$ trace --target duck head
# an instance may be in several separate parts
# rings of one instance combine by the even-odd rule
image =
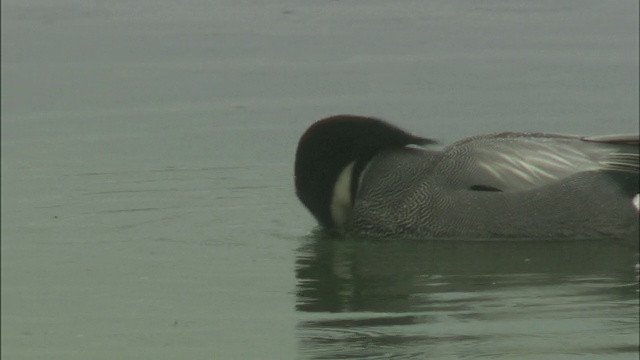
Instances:
[[[311,125],[301,137],[298,144],[295,162],[295,184],[297,196],[312,214],[321,226],[328,229],[340,229],[347,219],[350,210],[353,205],[361,174],[370,160],[380,151],[412,145],[423,145],[437,143],[433,140],[415,136],[380,119],[349,115],[338,115],[319,120]]]

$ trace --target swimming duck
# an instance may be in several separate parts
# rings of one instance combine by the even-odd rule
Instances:
[[[511,132],[474,136],[459,141],[440,150],[430,147],[438,142],[432,139],[413,135],[383,120],[353,115],[337,115],[320,120],[311,125],[299,140],[295,162],[295,186],[297,196],[324,229],[345,233],[381,237],[431,238],[436,237],[477,238],[539,238],[624,236],[638,231],[639,160],[640,135],[623,135],[588,137],[538,133],[521,133]]]

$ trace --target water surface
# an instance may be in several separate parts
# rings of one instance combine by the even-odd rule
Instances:
[[[315,358],[412,358],[563,358],[578,355],[637,357],[638,325],[638,289],[629,268],[638,242],[632,239],[627,245],[605,239],[588,241],[467,241],[461,240],[388,242],[368,240],[321,241],[310,239],[299,251],[297,260],[298,292],[297,310],[310,314],[297,326],[303,349]]]
[[[298,136],[315,120],[331,114],[350,113],[383,117],[418,134],[449,142],[468,135],[496,131],[541,131],[597,135],[638,131],[638,3],[634,1],[366,1],[187,1],[85,2],[77,0],[5,0],[1,12],[2,127],[1,356],[8,359],[200,359],[457,358],[461,357],[559,359],[589,354],[594,358],[637,358],[638,337],[637,240],[518,242],[421,241],[394,242],[325,238],[314,232],[315,223],[293,193],[292,164]]]

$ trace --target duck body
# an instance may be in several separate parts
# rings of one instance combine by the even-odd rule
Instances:
[[[638,232],[638,211],[633,202],[639,192],[638,135],[584,137],[534,133],[505,133],[476,136],[459,141],[441,150],[413,147],[434,144],[433,140],[411,135],[379,119],[341,115],[317,121],[301,138],[296,157],[296,190],[299,198],[324,228],[345,233],[388,238],[516,238],[520,239],[581,238],[626,235]],[[386,126],[396,138],[390,142],[384,134]],[[375,137],[367,130],[370,126],[380,127]],[[317,136],[323,139],[319,142],[307,141]]]

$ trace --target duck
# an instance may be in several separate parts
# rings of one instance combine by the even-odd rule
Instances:
[[[639,224],[640,162],[640,134],[585,136],[522,132],[506,132],[472,136],[439,148],[437,140],[412,134],[382,119],[355,115],[335,115],[314,122],[300,137],[295,154],[294,177],[296,195],[316,220],[320,228],[331,233],[388,238],[539,239],[622,237],[638,233]]]

